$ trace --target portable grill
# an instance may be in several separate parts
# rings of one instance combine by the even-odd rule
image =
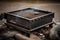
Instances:
[[[32,8],[28,8],[24,9],[11,12],[5,13],[5,18],[7,19],[7,23],[6,24],[15,28],[18,30],[25,31],[23,32],[30,33],[32,31],[33,31],[42,27],[46,25],[47,24],[51,24],[52,22],[53,17],[54,19],[54,13],[46,11],[44,11]]]

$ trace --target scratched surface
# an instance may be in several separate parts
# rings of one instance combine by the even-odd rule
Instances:
[[[37,17],[45,14],[44,12],[37,12],[30,10],[26,10],[28,11],[22,11],[11,13],[14,15],[23,16],[21,17],[29,18],[29,19]]]

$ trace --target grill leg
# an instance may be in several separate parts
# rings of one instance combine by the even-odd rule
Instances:
[[[48,25],[50,26],[49,27],[53,28],[51,27],[53,27],[53,23],[52,23]]]
[[[30,33],[27,33],[26,36],[30,38]]]

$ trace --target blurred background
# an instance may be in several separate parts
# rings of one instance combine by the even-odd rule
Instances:
[[[54,17],[55,16],[54,18],[56,18],[57,21],[59,21],[55,23],[58,24],[59,23],[60,25],[60,1],[58,0],[0,0],[0,14],[9,12],[19,10],[27,8],[32,8],[41,10],[48,11],[54,13]],[[31,38],[35,39],[36,40],[41,40],[39,39],[38,39],[34,34]],[[5,21],[7,21],[3,19],[3,22],[0,22],[2,25],[4,21],[6,23]],[[50,29],[46,32],[49,34],[51,33],[49,33]],[[18,34],[18,38],[19,40],[19,36]],[[51,31],[54,32],[54,30]],[[5,24],[4,26],[6,26]],[[14,25],[14,24],[13,23],[13,25]],[[10,25],[9,24],[9,26],[10,26]],[[45,27],[45,26],[44,25],[44,27]],[[43,31],[44,31],[44,30],[43,29]],[[20,34],[20,33],[19,32],[19,34]],[[20,40],[21,40],[21,39],[20,38]],[[30,38],[30,40],[31,40],[31,39]],[[54,19],[54,20],[55,20],[55,19]]]
[[[60,1],[58,0],[0,0],[0,13],[8,12],[18,10],[26,8],[33,8],[42,10],[49,11],[55,13],[55,18],[56,18],[60,19]]]

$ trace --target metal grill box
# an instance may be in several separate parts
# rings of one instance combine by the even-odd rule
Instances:
[[[31,8],[27,8],[25,9],[19,10],[11,12],[5,13],[5,17],[7,20],[7,22],[21,27],[29,30],[32,29],[36,28],[45,24],[52,22],[53,16],[54,18],[54,13],[48,12],[49,11],[44,11],[36,9]]]

